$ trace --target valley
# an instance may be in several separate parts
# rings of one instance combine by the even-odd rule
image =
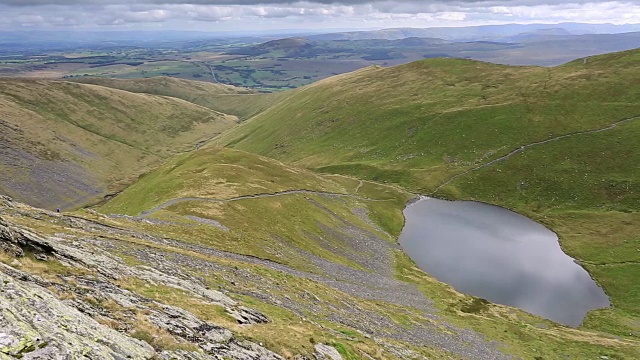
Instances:
[[[277,92],[298,88],[326,78],[375,65],[388,67],[431,58],[460,58],[512,65],[556,66],[578,58],[636,48],[640,42],[640,34],[636,25],[613,27],[566,23],[562,24],[543,24],[414,29],[409,28],[322,34],[307,33],[243,36],[181,32],[165,34],[145,34],[145,41],[140,38],[141,34],[124,32],[119,34],[87,33],[87,41],[66,38],[65,33],[40,34],[11,34],[24,42],[16,42],[10,35],[7,39],[0,37],[0,77],[46,78],[94,82],[93,78],[109,79],[151,79],[159,77],[168,77],[248,88],[256,92]]]
[[[343,359],[581,359],[586,358],[631,359],[640,357],[640,313],[638,211],[640,189],[637,140],[640,127],[637,83],[639,50],[583,58],[555,67],[499,65],[464,59],[427,59],[391,67],[371,66],[283,92],[269,94],[234,86],[163,77],[144,79],[0,80],[2,168],[0,208],[0,300],[14,305],[19,297],[30,299],[0,312],[0,358],[15,359],[42,353],[84,349],[104,359],[322,359],[336,353]],[[473,200],[504,207],[539,222],[557,234],[563,251],[581,265],[608,296],[612,306],[589,312],[584,322],[573,329],[523,311],[461,293],[424,272],[403,252],[397,240],[405,226],[404,209],[422,195],[451,200]]]

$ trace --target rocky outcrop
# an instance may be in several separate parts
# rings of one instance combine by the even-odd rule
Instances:
[[[316,340],[286,331],[320,332],[326,345],[339,340],[347,351],[354,351],[365,359],[372,359],[368,352],[353,348],[356,341],[369,341],[377,359],[425,359],[420,352],[412,350],[425,344],[451,352],[462,358],[485,359],[508,359],[497,350],[498,344],[487,343],[475,333],[445,324],[446,330],[433,325],[437,320],[430,303],[418,289],[395,279],[379,257],[369,256],[363,264],[372,271],[359,270],[335,263],[298,249],[291,252],[309,260],[321,273],[307,272],[267,260],[218,250],[200,243],[192,243],[141,231],[147,224],[118,220],[90,212],[77,216],[32,208],[0,196],[0,264],[1,282],[23,289],[10,299],[3,293],[0,301],[5,323],[0,323],[0,360],[20,358],[27,359],[104,359],[203,360],[279,360],[284,358],[265,347],[260,341],[276,346],[289,358],[301,360],[342,359],[336,348],[328,345],[308,346]],[[362,231],[348,223],[342,222],[347,230],[339,238],[365,253],[384,254],[394,249],[387,241]],[[393,312],[417,309],[430,319],[420,318],[410,327],[400,325],[384,312],[368,307],[367,299],[393,304]],[[259,325],[271,321],[264,313],[243,305],[266,306],[278,318],[273,325]],[[47,299],[40,302],[22,301],[33,293],[46,294]],[[33,325],[39,317],[51,322],[46,331]],[[54,316],[42,302],[60,314],[72,311],[73,323],[63,316]],[[341,332],[346,326],[362,336],[355,337]],[[351,259],[359,263],[365,256],[354,253]],[[288,349],[286,342],[289,338],[297,342]],[[88,328],[98,337],[86,337]],[[48,331],[57,327],[64,331]]]
[[[135,339],[103,326],[88,316],[62,302],[45,289],[32,283],[17,280],[5,274],[6,266],[0,264],[0,336],[0,359],[67,359],[66,354],[71,354],[77,358],[116,360],[127,358],[132,359],[149,359],[156,353],[147,343]]]
[[[46,261],[46,257],[45,253],[53,251],[52,250],[51,246],[45,241],[36,236],[27,230],[23,230],[12,227],[0,217],[0,250],[1,250],[16,257],[23,257],[26,250],[33,252],[39,257]]]
[[[343,360],[343,358],[339,352],[333,347],[323,344],[316,344],[314,348],[315,350],[314,357],[318,360]]]
[[[237,338],[229,329],[203,320],[185,309],[145,298],[118,285],[118,280],[130,278],[186,292],[200,299],[202,303],[222,308],[241,325],[265,323],[270,320],[259,311],[242,306],[221,292],[209,289],[199,283],[144,266],[129,266],[116,257],[73,237],[41,236],[9,221],[0,214],[0,249],[15,259],[7,265],[0,262],[0,359],[34,359],[47,360],[78,359],[115,360],[126,359],[217,360],[226,359],[249,360],[282,360],[282,357],[253,342]],[[54,281],[20,270],[22,258],[28,255],[39,262],[55,261],[79,273],[75,275],[58,276],[66,281]],[[135,338],[135,327],[143,322],[159,333],[170,336],[178,349],[163,349]],[[9,198],[2,196],[0,205],[6,208],[13,204]],[[45,213],[46,216],[59,217],[56,213]],[[63,301],[56,294],[65,294]],[[194,348],[190,350],[179,349],[180,347]],[[112,328],[103,324],[110,323]]]

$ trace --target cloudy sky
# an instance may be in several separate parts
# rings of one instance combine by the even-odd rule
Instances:
[[[300,1],[278,0],[35,0],[0,0],[0,29],[6,30],[43,29],[91,29],[114,30],[147,29],[219,31],[282,29],[343,29],[409,27],[456,26],[509,23],[531,23],[535,22],[556,23],[565,21],[599,23],[640,23],[640,0],[619,1],[551,0],[388,0],[369,1],[361,0],[310,0]]]

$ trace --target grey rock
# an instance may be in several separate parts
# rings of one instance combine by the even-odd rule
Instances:
[[[220,358],[201,352],[191,352],[183,350],[179,350],[175,351],[164,351],[158,354],[157,357],[160,360],[219,360]]]
[[[22,360],[66,360],[67,358],[65,354],[57,347],[52,345],[48,345],[46,346],[29,353],[28,353],[22,357]]]
[[[243,306],[239,306],[232,308],[225,308],[226,312],[239,322],[239,324],[245,324],[243,325],[253,324],[268,323],[269,319],[263,314],[253,309],[248,308]]]
[[[0,270],[0,315],[0,340],[4,346],[0,350],[5,355],[27,359],[58,359],[58,354],[81,354],[90,359],[120,360],[125,358],[138,359],[149,359],[156,353],[148,344],[119,333],[100,324],[86,315],[60,301],[47,290],[33,283],[14,280],[2,271],[8,267],[2,266]]]
[[[11,197],[4,195],[0,195],[0,205],[4,207],[11,208],[13,208],[14,207],[13,203],[13,199]]]
[[[317,360],[343,360],[343,358],[337,350],[333,347],[320,343],[314,346],[315,351],[314,356]]]
[[[276,354],[257,344],[247,341],[241,341],[234,339],[234,340],[224,345],[219,345],[215,346],[210,349],[212,354],[219,355],[222,359],[226,358],[236,360],[284,360],[284,358]]]
[[[39,254],[35,254],[35,258],[38,260],[43,261],[48,261],[48,256],[43,253],[37,253]]]

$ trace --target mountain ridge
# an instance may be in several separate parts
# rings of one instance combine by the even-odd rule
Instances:
[[[94,201],[122,186],[117,183],[131,181],[147,168],[158,163],[163,159],[209,139],[235,124],[236,118],[177,99],[141,94],[136,94],[94,85],[83,85],[71,82],[47,80],[3,79],[0,83],[0,101],[3,105],[2,138],[7,147],[3,147],[0,165],[7,175],[0,185],[4,193],[35,205],[52,209],[77,207]]]

